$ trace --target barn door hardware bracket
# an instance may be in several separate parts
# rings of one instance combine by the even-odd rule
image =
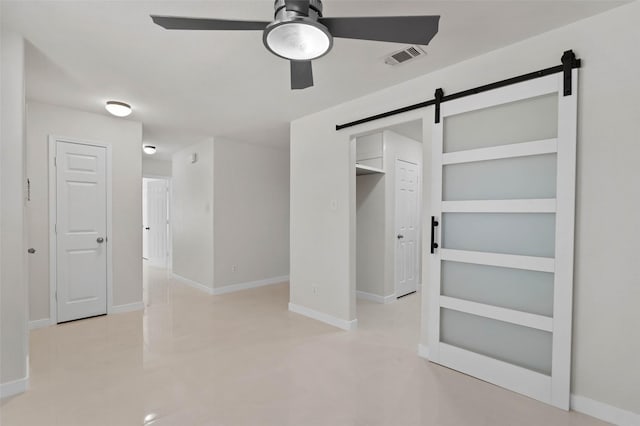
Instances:
[[[580,61],[572,50],[568,50],[563,53],[561,60],[563,69],[563,92],[564,96],[572,96],[572,72],[573,68],[578,68],[581,66]]]
[[[434,95],[435,103],[435,123],[440,123],[441,116],[440,109],[443,97],[444,97],[444,92],[442,88],[437,88]]]

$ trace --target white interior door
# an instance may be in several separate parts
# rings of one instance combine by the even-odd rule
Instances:
[[[107,219],[106,148],[59,141],[56,144],[56,285],[57,311],[57,322],[63,322],[107,313]]]
[[[148,240],[149,232],[148,220],[147,205],[148,201],[147,196],[147,187],[148,179],[143,178],[142,187],[142,206],[143,228],[142,232],[143,250],[143,259],[148,261],[149,257],[149,244]]]
[[[419,240],[420,236],[419,227],[419,168],[417,164],[397,159],[395,176],[396,182],[396,255],[395,259],[396,297],[400,297],[416,291],[419,280]]]
[[[146,181],[146,212],[144,230],[146,237],[142,243],[146,242],[147,246],[145,250],[146,256],[149,262],[157,266],[166,266],[168,248],[168,185],[166,180],[158,179],[150,179]]]
[[[434,227],[434,237],[439,246],[431,257],[429,358],[433,361],[564,409],[569,408],[575,179],[577,73],[573,70],[573,95],[563,96],[563,77],[561,73],[443,103],[440,123],[433,125],[433,217],[440,225]]]

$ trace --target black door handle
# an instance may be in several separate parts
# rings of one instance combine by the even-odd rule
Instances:
[[[431,218],[431,244],[430,251],[432,255],[439,246],[437,242],[435,242],[435,229],[439,224],[434,215]]]
[[[146,227],[143,229],[147,230],[150,230],[150,227]]]

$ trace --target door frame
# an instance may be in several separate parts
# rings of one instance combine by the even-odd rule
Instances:
[[[57,288],[57,235],[56,231],[57,213],[57,169],[55,161],[58,141],[76,144],[105,148],[106,152],[105,176],[106,182],[106,234],[105,239],[106,243],[106,274],[107,314],[111,314],[113,310],[112,277],[112,245],[110,241],[112,233],[112,145],[108,143],[90,141],[50,134],[48,138],[49,182],[49,287],[50,291],[49,320],[52,325],[57,325],[57,300],[56,296]]]
[[[415,292],[420,292],[422,284],[422,260],[423,256],[422,249],[422,241],[423,237],[422,232],[422,210],[423,204],[422,181],[423,167],[421,161],[416,162],[403,159],[399,156],[395,156],[394,167],[394,222],[393,226],[394,244],[394,296],[398,298],[398,270],[397,266],[398,248],[397,243],[395,240],[398,226],[398,194],[399,180],[397,174],[397,169],[398,161],[402,161],[416,166],[418,171],[417,183],[417,187],[416,191],[418,196],[416,218],[417,226],[416,249],[417,257],[416,261],[417,265],[417,273],[420,279],[416,281],[416,288]],[[420,159],[422,159],[424,152],[423,152]],[[421,147],[424,151],[424,146]]]
[[[350,310],[353,314],[353,319],[357,321],[356,290],[356,259],[357,255],[356,246],[357,237],[356,232],[357,227],[356,222],[357,213],[356,202],[356,175],[354,171],[356,162],[356,138],[381,131],[389,127],[419,120],[422,124],[422,153],[419,166],[421,170],[421,189],[420,215],[419,219],[421,226],[420,245],[421,243],[420,264],[422,278],[418,286],[418,293],[423,293],[422,299],[426,293],[423,287],[427,282],[424,277],[429,265],[427,256],[422,252],[422,248],[427,246],[424,231],[428,227],[427,218],[421,215],[430,210],[431,193],[430,195],[431,186],[422,184],[426,175],[431,175],[430,169],[424,170],[431,167],[431,148],[432,144],[431,137],[432,132],[429,124],[433,118],[432,108],[421,108],[386,117],[360,124],[350,132],[345,134],[343,142],[349,147],[349,171],[348,175],[349,195],[348,211],[349,223],[349,245],[348,249],[349,263],[349,297],[347,301]],[[394,282],[394,291],[392,295],[394,302],[396,299]],[[424,321],[422,312],[420,322]]]

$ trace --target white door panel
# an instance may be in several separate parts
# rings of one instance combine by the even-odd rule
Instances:
[[[149,229],[147,217],[148,217],[147,208],[148,201],[147,198],[147,179],[143,178],[142,187],[142,199],[143,201],[142,206],[143,228],[142,232],[143,252],[143,259],[148,261],[149,257]]]
[[[106,148],[59,141],[56,144],[56,272],[57,322],[63,322],[106,313],[107,299],[106,201]]]
[[[144,231],[144,242],[147,245],[144,248],[144,256],[151,263],[158,266],[165,266],[167,261],[168,243],[168,181],[159,179],[149,179],[145,181],[145,208],[144,216],[145,220]]]
[[[419,203],[419,169],[417,164],[412,163],[397,159],[396,164],[396,258],[396,298],[416,291],[419,279],[419,246],[418,241],[420,237],[418,215]]]
[[[429,358],[435,362],[565,409],[569,408],[570,361],[575,169],[576,88],[571,96],[563,96],[562,73],[443,103],[440,123],[433,124],[432,215],[437,223],[431,230],[436,243],[430,257],[431,281],[429,303]],[[574,69],[573,82],[577,85],[577,73]]]

